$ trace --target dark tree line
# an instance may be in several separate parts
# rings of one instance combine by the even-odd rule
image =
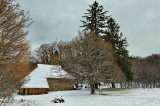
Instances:
[[[136,87],[150,88],[153,87],[160,87],[160,66],[159,68],[160,64],[160,55],[156,54],[154,55],[153,55],[143,58],[139,57],[135,57],[132,61],[132,70],[134,74],[133,80],[135,88]]]

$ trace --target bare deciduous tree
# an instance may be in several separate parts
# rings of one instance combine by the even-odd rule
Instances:
[[[88,83],[91,87],[91,94],[93,94],[95,92],[94,87],[94,85],[100,82],[111,82],[115,79],[113,79],[114,73],[116,69],[117,65],[114,60],[112,48],[112,45],[109,43],[104,42],[102,39],[93,33],[85,33],[83,34],[79,33],[79,36],[69,43],[67,43],[64,45],[62,45],[62,47],[60,51],[60,63],[64,69],[68,71],[70,73],[77,79],[80,81],[84,81]],[[95,39],[96,37],[96,41],[95,43]]]
[[[148,61],[148,57],[146,58],[134,57],[136,58],[132,60],[132,70],[134,74],[133,80],[134,82],[134,86],[137,87],[141,87],[145,88],[158,86],[156,87],[158,87],[160,80],[160,72],[158,68],[157,66],[156,68],[156,66],[149,63]],[[150,59],[150,56],[149,57]]]
[[[24,10],[20,10],[20,5],[13,1],[15,0],[0,0],[0,86],[0,97],[6,98],[11,97],[12,93],[20,86],[20,80],[26,75],[25,73],[28,68],[30,56],[29,48],[30,48],[29,42],[26,39],[26,37],[28,33],[28,28],[32,22],[33,21],[29,18],[28,13],[25,13]]]
[[[53,54],[53,43],[51,44],[43,44],[38,48],[35,50],[35,58],[36,62],[46,64],[51,64],[51,58]]]

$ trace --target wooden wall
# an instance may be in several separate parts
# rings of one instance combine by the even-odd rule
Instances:
[[[48,88],[20,88],[19,93],[23,95],[32,95],[43,94],[44,92],[44,94],[48,93]]]
[[[66,90],[70,90],[74,89],[73,82],[73,80],[71,79],[66,79],[52,78],[47,78],[49,86],[49,90],[51,91],[55,91]]]

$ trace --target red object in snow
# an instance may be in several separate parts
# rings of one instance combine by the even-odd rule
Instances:
[[[23,102],[23,99],[21,99],[21,102]]]

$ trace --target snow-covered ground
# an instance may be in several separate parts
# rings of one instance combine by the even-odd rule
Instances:
[[[91,89],[85,88],[81,90],[63,91],[59,91],[49,92],[48,94],[40,95],[26,95],[28,96],[22,95],[15,95],[14,98],[15,100],[13,104],[10,105],[12,106],[160,106],[160,90],[159,88],[149,89],[131,89],[120,91],[102,92],[106,95],[98,95],[98,91],[96,91],[96,94],[92,95],[90,94],[90,90]],[[61,97],[62,95],[63,99],[64,97],[65,103],[54,103],[51,101],[57,97]],[[20,102],[21,98],[24,99],[24,102]]]

